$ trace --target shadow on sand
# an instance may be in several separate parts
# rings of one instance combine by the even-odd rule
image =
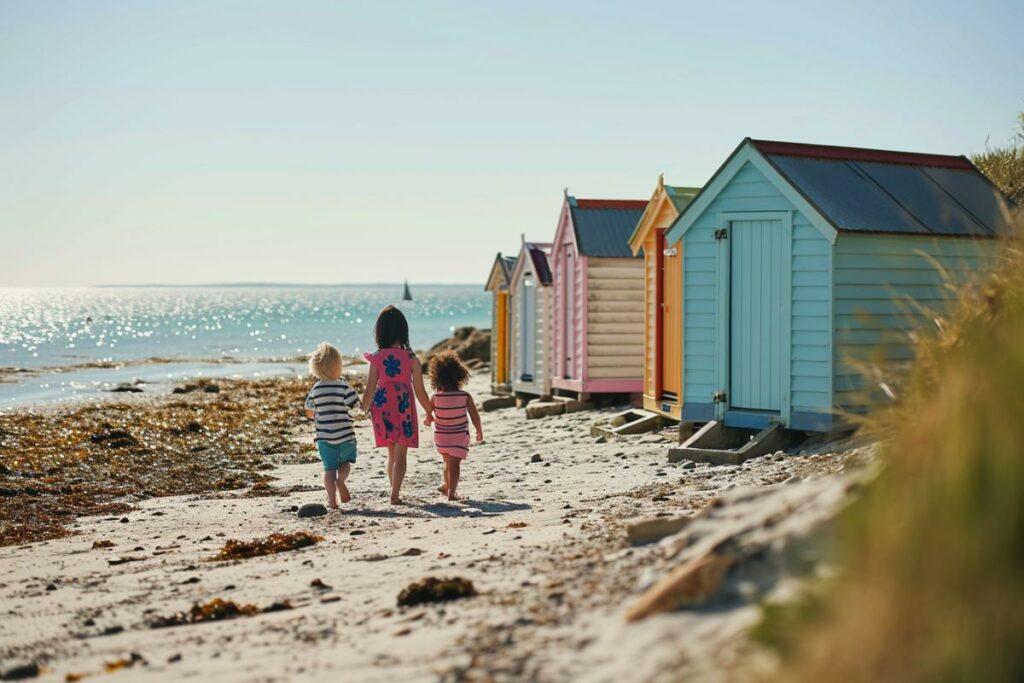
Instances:
[[[490,517],[517,511],[530,509],[530,505],[523,503],[516,503],[501,501],[480,501],[469,499],[463,499],[456,505],[448,503],[439,503],[424,505],[421,509],[434,516],[445,517]]]
[[[437,503],[428,503],[412,502],[400,508],[387,509],[367,508],[346,509],[344,514],[348,516],[374,518],[418,518],[422,519],[434,517],[493,517],[512,512],[531,509],[529,504],[500,501],[481,501],[464,499],[455,504],[445,502]]]

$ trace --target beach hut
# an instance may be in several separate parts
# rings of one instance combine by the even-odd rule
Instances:
[[[492,394],[508,394],[511,389],[509,377],[510,359],[509,331],[510,325],[510,293],[509,286],[512,271],[515,265],[515,259],[503,256],[499,251],[494,261],[484,290],[493,293],[492,317],[491,362],[491,384]]]
[[[644,325],[643,260],[634,256],[629,249],[628,240],[646,205],[646,201],[578,199],[566,193],[552,247],[554,306],[552,317],[552,356],[554,361],[551,385],[554,391],[577,394],[581,399],[595,393],[641,393],[643,384],[643,331]]]
[[[763,141],[748,138],[739,145],[666,233],[670,244],[682,240],[684,256],[684,420],[721,421],[727,427],[763,428],[774,423],[797,430],[828,431],[836,427],[842,411],[861,410],[872,401],[871,387],[857,365],[864,360],[880,361],[882,366],[912,360],[911,334],[935,326],[929,311],[942,311],[956,296],[954,284],[984,272],[992,262],[996,236],[1009,229],[1010,207],[1001,193],[964,157]]]
[[[524,241],[510,279],[512,297],[510,330],[512,389],[516,395],[539,396],[549,395],[551,390],[549,366],[550,330],[549,319],[552,302],[552,277],[548,260],[551,245]]]
[[[657,185],[629,241],[631,252],[636,255],[643,251],[644,259],[643,271],[645,300],[643,402],[646,409],[677,420],[681,417],[682,393],[682,291],[683,257],[682,245],[678,242],[670,244],[665,240],[665,232],[697,193],[699,188],[666,186],[660,175]]]

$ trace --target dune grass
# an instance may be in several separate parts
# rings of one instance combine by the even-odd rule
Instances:
[[[963,290],[958,306],[939,326],[938,334],[918,341],[917,361],[903,385],[899,403],[872,416],[873,426],[883,434],[884,472],[847,513],[837,539],[841,575],[832,583],[818,586],[799,604],[768,608],[753,637],[773,646],[783,656],[785,681],[1018,681],[1024,670],[1024,244],[1018,235],[1002,244],[997,271],[980,286]]]

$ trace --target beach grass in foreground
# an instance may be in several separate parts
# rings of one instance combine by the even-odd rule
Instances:
[[[776,646],[788,660],[788,680],[878,681],[1018,680],[1024,666],[1024,499],[1021,495],[1024,469],[1024,253],[1020,239],[1006,242],[998,271],[979,288],[964,291],[956,311],[938,325],[939,333],[918,343],[918,358],[897,408],[874,415],[874,426],[883,433],[885,471],[849,512],[840,540],[841,577],[791,608],[771,608],[754,635]]]

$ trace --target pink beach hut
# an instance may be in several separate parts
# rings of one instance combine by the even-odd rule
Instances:
[[[641,393],[643,388],[644,338],[644,281],[643,258],[634,257],[628,241],[646,206],[647,201],[579,199],[566,194],[552,248],[554,304],[551,318],[553,371],[550,384],[554,393],[576,395],[582,398],[599,393]]]

